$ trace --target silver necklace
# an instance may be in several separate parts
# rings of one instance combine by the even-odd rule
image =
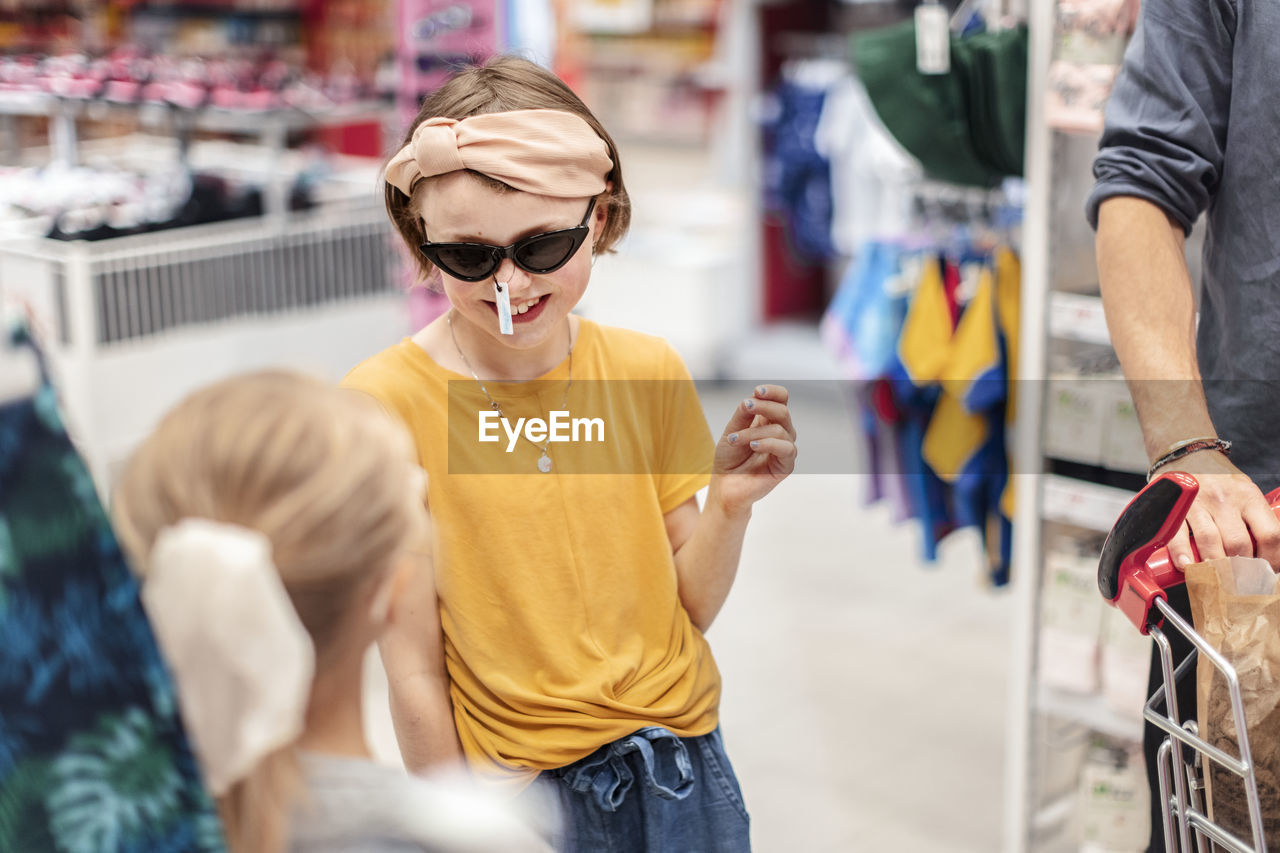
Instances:
[[[492,410],[498,413],[499,417],[506,421],[506,417],[500,405],[488,391],[462,350],[457,340],[452,321],[453,310],[451,308],[446,318],[452,341],[458,354],[486,397]],[[542,453],[537,463],[538,470],[543,473],[550,473],[553,467],[553,463],[548,451],[551,440],[551,434],[541,446],[529,439],[522,431],[521,436]],[[568,354],[568,381],[559,410],[565,410],[573,380],[573,358],[572,333],[570,327]]]

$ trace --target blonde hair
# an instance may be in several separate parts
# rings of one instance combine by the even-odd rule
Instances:
[[[397,150],[410,142],[417,127],[429,118],[441,117],[459,120],[476,115],[527,109],[553,109],[577,115],[587,122],[605,143],[614,166],[605,178],[612,186],[596,198],[596,206],[607,213],[604,227],[597,237],[593,250],[598,253],[609,253],[628,230],[631,216],[630,200],[625,187],[618,150],[607,130],[574,92],[553,73],[530,61],[517,56],[499,55],[483,63],[464,67],[426,98]],[[434,267],[418,248],[426,237],[412,198],[387,182],[383,191],[388,215],[411,252],[422,280],[431,280]],[[511,189],[504,182],[467,170],[488,187],[502,191]],[[424,179],[413,191],[414,198],[426,191],[433,181]]]
[[[353,650],[343,641],[355,616],[401,553],[420,544],[426,521],[421,499],[412,496],[415,473],[411,439],[368,397],[288,372],[261,372],[223,381],[192,394],[169,413],[131,460],[115,494],[113,519],[120,542],[135,569],[145,577],[150,551],[160,531],[186,518],[200,518],[243,526],[262,532],[271,542],[274,561],[293,604],[314,643],[318,675]],[[295,750],[291,745],[272,754],[217,801],[231,850],[237,853],[276,853],[286,845],[290,812],[302,785]]]

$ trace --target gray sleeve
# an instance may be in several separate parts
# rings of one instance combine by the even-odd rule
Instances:
[[[1099,204],[1113,196],[1135,196],[1157,204],[1188,230],[1210,202],[1220,179],[1231,100],[1232,54],[1237,15],[1231,0],[1143,0],[1140,20],[1107,105],[1105,128],[1093,168],[1096,182],[1085,207],[1089,223],[1096,229]]]

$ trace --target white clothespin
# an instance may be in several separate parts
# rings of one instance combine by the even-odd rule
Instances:
[[[499,282],[495,276],[494,284],[500,327],[500,332],[505,335],[510,335],[514,334],[511,308],[509,296],[509,282]]]

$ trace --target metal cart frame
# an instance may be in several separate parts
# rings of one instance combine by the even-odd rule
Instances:
[[[1157,757],[1166,853],[1214,853],[1221,849],[1233,853],[1267,853],[1259,786],[1251,752],[1243,698],[1238,675],[1229,661],[1217,651],[1168,602],[1166,590],[1185,583],[1185,575],[1173,563],[1167,546],[1180,529],[1198,493],[1199,483],[1189,474],[1174,471],[1156,478],[1134,497],[1115,522],[1099,557],[1098,584],[1104,599],[1117,607],[1142,634],[1151,636],[1157,645],[1164,683],[1146,703],[1143,717],[1166,735]],[[1231,755],[1201,737],[1195,720],[1183,720],[1177,701],[1177,683],[1194,677],[1201,656],[1215,667],[1227,684],[1238,741],[1239,756]],[[1243,840],[1210,820],[1202,793],[1211,765],[1217,765],[1244,781],[1252,841]],[[1167,629],[1181,633],[1195,649],[1176,669]],[[1265,497],[1268,503],[1280,516],[1280,488]]]
[[[1175,671],[1170,641],[1164,630],[1156,625],[1149,625],[1149,633],[1158,647],[1163,675],[1163,686],[1145,703],[1144,718],[1164,732],[1166,737],[1158,752],[1158,774],[1167,853],[1212,853],[1211,840],[1232,853],[1267,853],[1258,784],[1252,759],[1238,675],[1229,662],[1206,642],[1163,598],[1153,602],[1167,626],[1171,626],[1195,645],[1195,650]],[[1176,684],[1185,677],[1194,677],[1198,659],[1202,654],[1223,675],[1228,686],[1236,730],[1239,734],[1239,757],[1234,757],[1200,737],[1196,720],[1182,721],[1178,706]],[[1243,840],[1210,821],[1201,793],[1205,786],[1197,764],[1203,765],[1199,759],[1208,759],[1243,780],[1251,819],[1252,842]],[[1175,741],[1183,746],[1183,750],[1174,750]],[[1197,844],[1192,847],[1192,832]]]

